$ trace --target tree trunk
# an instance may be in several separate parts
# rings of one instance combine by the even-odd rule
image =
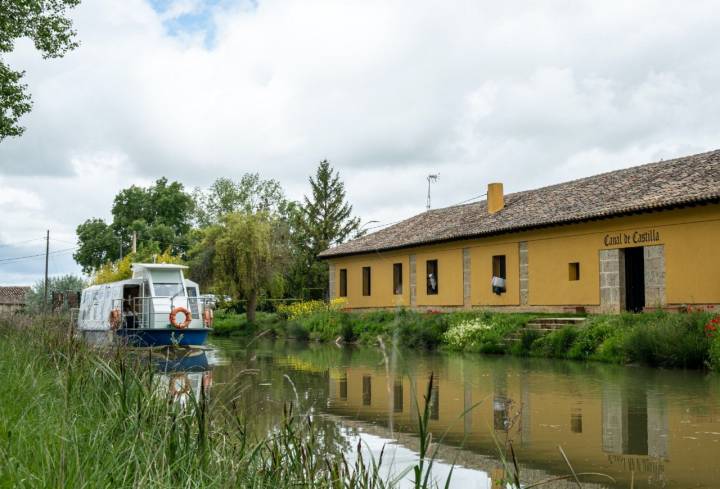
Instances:
[[[254,324],[256,319],[257,297],[257,292],[253,290],[248,295],[246,314],[248,322],[251,324]]]

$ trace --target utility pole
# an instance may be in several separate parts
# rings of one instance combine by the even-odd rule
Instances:
[[[46,235],[46,246],[45,265],[44,288],[44,299],[43,312],[47,314],[48,294],[49,285],[48,280],[48,273],[49,251],[49,230],[47,230]]]
[[[137,232],[135,231],[133,231],[132,240],[132,252],[134,255],[137,251]]]
[[[439,173],[437,174],[431,174],[427,176],[428,186],[427,196],[426,209],[430,211],[431,205],[431,183],[436,183],[439,177]]]
[[[123,256],[122,239],[121,235],[119,238],[118,236],[119,246],[119,258],[121,262],[123,258]]]

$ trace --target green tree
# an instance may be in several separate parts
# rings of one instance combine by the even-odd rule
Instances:
[[[94,218],[87,220],[78,226],[76,232],[78,239],[78,248],[73,257],[77,263],[81,265],[83,272],[88,275],[99,268],[107,262],[118,259],[120,251],[119,249],[120,243],[119,239],[114,233],[111,227],[103,219]]]
[[[197,254],[191,264],[191,276],[201,283],[213,282],[215,290],[221,290],[247,302],[247,319],[252,324],[255,320],[258,299],[263,296],[276,297],[282,295],[284,287],[284,272],[287,261],[287,233],[285,223],[267,212],[255,213],[229,213],[222,217],[219,224],[208,227],[203,231],[205,238],[196,249]],[[205,275],[198,277],[197,272],[198,266]]]
[[[274,179],[264,180],[256,173],[245,173],[238,182],[227,178],[218,178],[207,190],[195,189],[193,193],[195,204],[195,217],[197,224],[203,227],[219,223],[224,215],[235,212],[253,213],[260,212],[266,212],[275,216],[282,216],[286,214],[289,205],[280,184]]]
[[[6,138],[20,136],[25,130],[19,123],[19,119],[31,110],[32,105],[30,96],[27,91],[27,86],[21,82],[24,72],[12,70],[2,59],[2,54],[12,52],[18,38],[29,37],[45,59],[61,57],[78,46],[72,26],[72,21],[67,16],[68,10],[78,5],[81,0],[1,0],[0,5],[0,141]]]
[[[50,277],[48,281],[48,302],[52,299],[52,292],[78,292],[86,287],[86,282],[80,277],[73,275],[63,275],[65,276]],[[45,302],[45,285],[44,280],[38,280],[31,288],[26,297],[26,307],[29,312],[39,313],[43,311],[43,305]]]
[[[77,231],[79,246],[74,258],[86,274],[91,274],[110,261],[120,259],[120,245],[124,255],[130,252],[133,231],[138,235],[138,251],[143,257],[168,252],[173,255],[183,256],[189,248],[192,216],[194,205],[193,199],[179,182],[169,182],[164,176],[148,188],[133,186],[122,190],[116,195],[112,209],[113,221],[109,226],[101,219],[93,218],[78,226]]]
[[[357,235],[359,231],[360,219],[352,216],[352,206],[347,202],[344,184],[340,179],[339,173],[332,168],[327,160],[323,160],[319,164],[314,178],[310,176],[311,196],[304,196],[303,204],[292,211],[291,215],[293,251],[293,261],[290,281],[294,290],[327,291],[328,275],[327,265],[316,258],[318,254],[333,245],[341,243],[350,237]]]

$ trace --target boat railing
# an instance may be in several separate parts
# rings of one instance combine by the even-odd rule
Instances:
[[[163,316],[169,313],[178,305],[187,308],[190,312],[191,319],[203,321],[203,315],[205,310],[215,308],[212,299],[201,297],[173,296],[142,296],[129,299],[114,299],[112,305],[112,309],[118,309],[122,311],[122,317],[123,327],[138,328],[152,328],[155,320],[155,316]],[[157,303],[167,301],[169,304],[161,311],[156,311]]]

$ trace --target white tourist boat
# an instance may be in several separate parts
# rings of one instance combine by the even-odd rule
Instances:
[[[111,337],[121,337],[130,344],[138,346],[175,345],[184,346],[204,344],[211,329],[213,320],[213,309],[209,301],[200,297],[198,284],[183,277],[186,266],[171,264],[155,264],[137,263],[132,265],[133,274],[131,279],[88,287],[83,290],[77,321],[77,327],[80,334],[91,339]]]

